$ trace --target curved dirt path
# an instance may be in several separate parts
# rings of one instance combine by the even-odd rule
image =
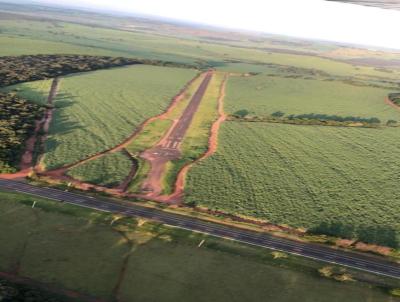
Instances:
[[[395,109],[400,111],[400,106],[396,104],[392,101],[388,98],[390,97],[386,97],[385,99],[385,103],[390,106],[394,108],[395,108]]]
[[[167,109],[162,113],[158,115],[154,116],[150,118],[145,121],[134,130],[131,135],[122,142],[114,147],[95,154],[79,161],[66,165],[62,167],[47,171],[43,171],[39,174],[46,176],[49,176],[53,178],[60,178],[70,169],[99,158],[107,154],[117,152],[122,150],[129,146],[132,142],[142,131],[147,125],[153,122],[158,119],[165,119],[168,115],[183,99],[185,94],[188,87],[203,74],[200,73],[192,79],[187,83],[185,85],[173,99],[171,103]],[[84,182],[78,182],[82,184]]]
[[[200,161],[205,159],[212,155],[216,152],[218,145],[218,135],[221,124],[225,121],[227,116],[224,111],[224,103],[226,84],[228,80],[229,75],[227,73],[221,85],[220,90],[218,101],[218,108],[219,118],[212,124],[209,140],[209,146],[207,152],[197,159],[182,168],[177,177],[175,184],[175,191],[170,195],[160,197],[161,200],[171,203],[177,202],[182,204],[182,198],[184,193],[184,189],[186,176],[189,170],[192,166]]]

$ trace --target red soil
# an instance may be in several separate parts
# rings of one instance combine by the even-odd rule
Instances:
[[[389,99],[389,97],[386,97],[385,99],[385,103],[390,106],[391,106],[397,110],[399,110],[400,112],[400,106],[396,104]]]

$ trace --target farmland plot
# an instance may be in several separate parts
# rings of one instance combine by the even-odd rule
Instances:
[[[400,228],[397,209],[400,205],[400,189],[399,185],[400,163],[398,152],[400,145],[400,132],[398,128],[372,129],[283,125],[260,123],[244,123],[226,122],[221,129],[219,149],[215,155],[195,165],[188,175],[186,191],[186,202],[234,213],[266,219],[275,223],[320,230],[324,222],[335,224],[347,229],[347,233],[343,235],[342,230],[325,230],[325,232],[347,237],[362,236],[365,241],[377,242],[382,244],[397,245]],[[381,238],[372,238],[374,231],[381,228]],[[395,237],[390,240],[383,239],[383,231]],[[360,234],[366,227],[371,229]]]
[[[246,110],[253,114],[263,116],[268,116],[275,112],[280,111],[287,115],[294,114],[324,114],[331,115],[360,117],[367,118],[376,117],[385,122],[390,119],[396,120],[400,120],[400,114],[384,103],[385,98],[392,90],[379,88],[356,86],[336,81],[327,81],[283,78],[279,77],[270,77],[264,74],[251,77],[232,77],[228,84],[227,90],[226,111],[231,114],[241,110]]]
[[[50,134],[46,143],[46,153],[42,163],[48,169],[54,168],[75,162],[94,154],[113,147],[124,140],[146,119],[160,113],[167,108],[172,99],[186,83],[197,73],[193,70],[150,66],[138,65],[138,66],[93,72],[81,75],[72,76],[62,79],[60,89],[55,102],[56,109],[50,128]],[[31,94],[33,100],[37,99],[37,88],[40,82],[16,85],[25,96]]]

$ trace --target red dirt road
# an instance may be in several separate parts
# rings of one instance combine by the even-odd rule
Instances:
[[[400,106],[399,106],[390,100],[389,97],[386,97],[385,99],[385,103],[394,108],[395,108],[395,109],[400,111]]]
[[[143,184],[142,189],[147,192],[148,192],[147,197],[156,197],[160,195],[162,191],[162,187],[161,182],[166,163],[169,161],[179,159],[181,155],[179,148],[184,137],[201,102],[213,75],[212,71],[207,72],[205,77],[186,108],[179,119],[173,124],[168,132],[156,146],[143,152],[140,156],[151,163],[151,168],[148,177]]]

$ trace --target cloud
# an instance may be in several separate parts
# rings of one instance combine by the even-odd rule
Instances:
[[[309,38],[388,47],[400,49],[400,39],[396,39],[400,25],[400,12],[333,2],[328,2],[320,0],[268,0],[264,1],[254,0],[237,1],[227,0],[204,0],[200,1],[186,0],[115,0],[111,1],[99,0],[63,0],[63,3],[114,10],[125,12],[140,13],[166,17],[189,21],[233,28],[253,30]]]

